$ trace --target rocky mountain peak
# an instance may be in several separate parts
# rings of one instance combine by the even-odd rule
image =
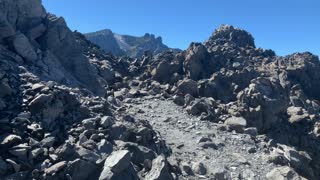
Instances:
[[[248,32],[244,30],[239,28],[235,28],[234,26],[230,25],[222,25],[214,31],[212,35],[207,42],[204,43],[208,46],[209,46],[216,43],[220,44],[229,43],[227,42],[234,44],[239,47],[247,47],[245,46],[255,47],[254,39],[252,35]]]
[[[320,63],[318,57],[310,53],[297,53],[284,57],[278,56],[271,50],[255,48],[252,36],[243,30],[229,26],[221,26],[206,43],[192,43],[188,49],[182,52],[168,51],[161,51],[163,44],[158,45],[161,39],[149,34],[139,37],[116,34],[109,30],[104,30],[95,34],[104,34],[100,40],[115,43],[124,54],[133,53],[135,58],[126,56],[118,57],[104,51],[79,32],[71,32],[63,18],[47,13],[42,6],[40,0],[0,0],[0,180],[27,180],[31,179],[44,180],[141,180],[212,179],[261,179],[272,180],[277,179],[318,180],[320,176]],[[138,54],[151,47],[157,48],[151,53]]]
[[[92,42],[97,45],[101,47],[101,49],[107,52],[110,52],[116,56],[128,56],[137,58],[141,58],[146,50],[153,54],[158,54],[162,52],[173,50],[174,51],[180,51],[177,49],[172,49],[165,45],[162,41],[162,37],[156,37],[154,34],[146,33],[143,36],[139,37],[128,35],[122,35],[110,32],[109,30],[107,34],[104,30],[85,34],[86,38],[87,38]]]

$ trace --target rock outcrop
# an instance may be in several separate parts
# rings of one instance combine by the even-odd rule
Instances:
[[[205,43],[192,43],[188,49],[181,52],[170,51],[160,52],[163,46],[160,39],[148,34],[141,38],[108,34],[110,43],[118,44],[122,37],[121,43],[137,46],[138,51],[126,51],[140,58],[118,57],[104,51],[89,41],[81,33],[71,32],[63,18],[47,13],[39,0],[0,0],[0,179],[38,179],[42,180],[87,179],[211,179],[319,179],[320,175],[320,116],[320,62],[318,57],[310,53],[297,53],[283,57],[278,56],[271,50],[264,50],[255,46],[253,37],[246,31],[228,25],[220,26]],[[149,46],[148,42],[156,46],[157,55],[142,52]],[[123,53],[121,48],[114,50]],[[138,45],[134,45],[138,41],[143,41]]]
[[[85,87],[97,94],[103,93],[102,85],[99,81],[98,77],[92,67],[89,63],[88,59],[83,56],[79,47],[72,33],[63,19],[47,13],[39,0],[25,1],[15,1],[4,0],[0,2],[1,14],[0,12],[1,28],[0,26],[1,32],[0,41],[4,43],[1,44],[8,47],[8,50],[12,51],[21,57],[23,62],[27,63],[30,67],[27,68],[36,73],[44,80],[52,80],[66,84],[76,86],[80,86]]]

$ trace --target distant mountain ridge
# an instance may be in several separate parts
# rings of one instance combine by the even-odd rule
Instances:
[[[90,33],[84,34],[86,38],[95,44],[99,46],[103,50],[107,52],[111,52],[114,56],[121,56],[140,57],[144,55],[145,51],[149,51],[154,54],[158,54],[167,51],[175,51],[177,52],[182,50],[170,48],[162,42],[162,38],[160,36],[158,37],[152,34],[147,33],[143,36],[139,37],[128,35],[121,35],[113,32],[109,29],[102,30]]]

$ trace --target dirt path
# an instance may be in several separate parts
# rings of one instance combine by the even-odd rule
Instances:
[[[220,176],[224,176],[228,179],[265,179],[265,175],[274,168],[272,164],[267,163],[263,156],[266,150],[263,147],[266,142],[259,142],[258,139],[246,134],[238,134],[234,132],[229,132],[220,130],[221,125],[209,122],[199,120],[195,117],[188,115],[186,111],[181,107],[174,104],[171,100],[166,100],[150,97],[141,99],[137,98],[130,103],[125,104],[127,107],[127,112],[138,119],[148,120],[155,130],[158,130],[172,150],[172,154],[169,159],[171,163],[180,165],[186,171],[181,175],[180,179],[185,179],[184,176],[187,173],[192,174],[190,167],[194,166],[193,170],[199,172],[194,174],[194,179],[209,179]],[[199,170],[199,161],[205,166],[206,173],[202,167]]]

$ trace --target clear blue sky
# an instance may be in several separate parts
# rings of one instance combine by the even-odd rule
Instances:
[[[164,43],[171,47],[177,47],[183,49],[187,48],[191,42],[204,42],[220,24],[230,24],[244,29],[250,32],[255,38],[256,45],[265,49],[269,48],[275,50],[278,55],[286,55],[295,52],[309,51],[320,56],[320,0],[43,0],[43,4],[48,11],[59,16],[64,16],[71,30],[77,30],[84,33],[108,28],[119,34],[125,34],[141,36],[147,32],[162,36]]]

